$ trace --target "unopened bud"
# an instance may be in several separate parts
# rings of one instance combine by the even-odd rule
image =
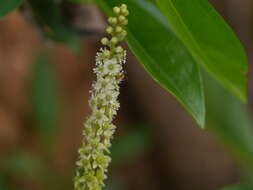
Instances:
[[[121,9],[120,8],[116,6],[116,7],[113,8],[113,12],[117,15],[119,15],[121,11]]]
[[[121,33],[123,37],[123,38],[127,35],[127,31],[125,30],[124,29]]]
[[[127,5],[126,4],[122,4],[121,7],[121,9],[127,9]]]
[[[109,17],[108,22],[113,25],[116,25],[117,23],[117,18],[115,17]]]
[[[109,41],[109,39],[105,37],[101,39],[101,43],[104,45],[108,45]]]
[[[112,34],[113,32],[113,27],[109,26],[106,28],[106,32],[109,34]]]
[[[115,45],[115,43],[116,45],[119,41],[117,37],[112,37],[111,42],[111,43]]]
[[[125,19],[122,23],[123,26],[126,26],[128,23],[128,19]]]
[[[129,15],[129,11],[126,9],[122,9],[121,12],[124,16],[128,16]]]
[[[121,28],[123,27],[117,26],[115,30],[116,32],[117,33],[123,32],[122,31],[123,29]]]
[[[126,17],[122,15],[121,14],[118,18],[119,22],[124,22],[126,19]]]

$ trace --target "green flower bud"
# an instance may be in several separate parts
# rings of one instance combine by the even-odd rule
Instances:
[[[116,25],[118,21],[116,17],[109,17],[108,22],[113,25]]]
[[[122,20],[122,25],[125,26],[128,24],[128,20],[126,18],[123,22]]]
[[[127,31],[125,30],[124,29],[121,33],[121,34],[123,38],[127,35]]]
[[[122,27],[118,26],[115,28],[116,33],[121,33],[123,31]]]
[[[122,15],[121,14],[118,18],[119,22],[124,22],[126,19],[126,17]]]
[[[126,4],[122,4],[121,7],[121,9],[127,9],[128,8]]]
[[[113,12],[117,15],[119,15],[121,11],[121,8],[120,8],[116,6],[116,7],[113,8]]]
[[[106,28],[106,32],[109,34],[112,34],[114,30],[113,27],[109,26]]]
[[[129,11],[126,9],[122,9],[121,12],[124,16],[128,16],[129,15]]]
[[[109,39],[105,37],[101,39],[101,43],[104,45],[108,45],[109,43]]]
[[[111,42],[112,44],[116,45],[119,41],[117,37],[112,37]]]

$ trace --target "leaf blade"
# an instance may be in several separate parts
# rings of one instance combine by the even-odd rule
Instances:
[[[45,36],[46,37],[54,41],[54,42],[68,45],[74,52],[75,53],[79,53],[80,51],[81,42],[80,41],[80,37],[76,31],[74,31],[71,27],[67,25],[62,12],[61,8],[61,4],[60,4],[55,1],[51,0],[33,0],[28,2],[30,3],[35,18],[39,25],[42,32]]]
[[[24,0],[5,0],[7,1],[3,1],[1,4],[0,9],[0,19],[4,18],[6,16],[11,12],[20,6],[23,1]]]
[[[208,2],[207,0],[190,0],[186,1],[180,0],[157,0],[158,5],[169,21],[178,37],[181,39],[197,61],[200,64],[226,88],[239,97],[242,101],[246,101],[246,93],[247,79],[246,74],[248,70],[247,59],[244,49],[234,33],[212,6]]]

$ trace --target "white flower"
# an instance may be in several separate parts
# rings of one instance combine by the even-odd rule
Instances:
[[[111,121],[116,114],[117,114],[117,110],[115,109],[111,106],[111,108],[106,111],[108,112],[106,112],[109,116],[107,117],[111,118]]]
[[[109,120],[108,119],[105,114],[105,110],[104,109],[100,109],[98,110],[94,110],[91,117],[94,119],[94,122],[100,125],[101,125],[105,122]]]
[[[102,92],[98,94],[98,99],[103,100],[105,100],[103,101],[107,103],[105,104],[114,104],[116,102],[119,95],[119,92],[115,90],[102,89],[104,90],[100,91]]]
[[[122,69],[122,66],[118,63],[116,59],[112,59],[110,60],[106,60],[104,63],[104,67],[103,74],[115,75],[119,74]]]
[[[96,96],[95,98],[92,94],[93,97],[89,100],[89,105],[92,110],[96,109],[98,104],[98,101]],[[86,122],[87,124],[87,121]]]
[[[102,89],[110,90],[115,89],[116,86],[115,85],[113,82],[113,80],[109,78],[104,78],[100,77],[102,78],[98,78],[97,83],[96,81],[93,85],[93,89],[97,91],[100,91]]]
[[[115,130],[108,130],[104,132],[105,137],[109,138],[114,134]]]

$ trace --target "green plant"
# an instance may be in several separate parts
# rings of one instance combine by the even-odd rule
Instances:
[[[95,3],[108,15],[113,15],[113,7],[123,3],[127,4],[131,13],[129,16],[129,23],[126,28],[128,35],[126,40],[131,50],[153,79],[172,94],[192,116],[200,127],[204,128],[207,114],[207,129],[217,135],[229,148],[235,155],[247,172],[250,177],[252,177],[253,169],[253,133],[251,127],[252,123],[247,110],[235,96],[245,103],[247,100],[246,90],[247,86],[247,75],[248,67],[246,54],[240,42],[227,24],[207,0],[156,0],[154,1],[142,0],[67,0],[74,3]],[[25,3],[30,3],[35,16],[45,36],[57,42],[65,43],[77,51],[79,44],[79,36],[73,29],[66,26],[60,11],[60,5],[59,1],[53,0],[30,0]],[[120,56],[116,59],[124,60],[123,48],[114,46],[122,39],[117,37],[110,40],[106,38],[102,39],[102,43],[109,46],[110,50],[102,50],[102,54],[98,55],[98,62],[104,59],[110,59],[118,55]],[[0,18],[5,17],[8,13],[22,4],[23,0],[4,0],[0,5]],[[108,27],[107,32],[112,35],[112,29]],[[107,168],[108,157],[104,157],[106,161],[105,168]],[[52,13],[49,18],[47,13],[48,9]],[[116,22],[110,19],[111,24],[116,25]],[[85,131],[85,136],[89,136],[90,132]],[[217,101],[222,108],[217,107]],[[117,72],[121,73],[121,66]],[[119,13],[115,8],[114,13]],[[230,93],[223,89],[224,86]],[[86,142],[83,149],[87,148]],[[215,78],[215,82],[209,78]],[[94,108],[93,102],[90,107]],[[104,174],[101,179],[105,179]],[[94,172],[91,176],[95,176]],[[236,122],[238,119],[240,123]]]

